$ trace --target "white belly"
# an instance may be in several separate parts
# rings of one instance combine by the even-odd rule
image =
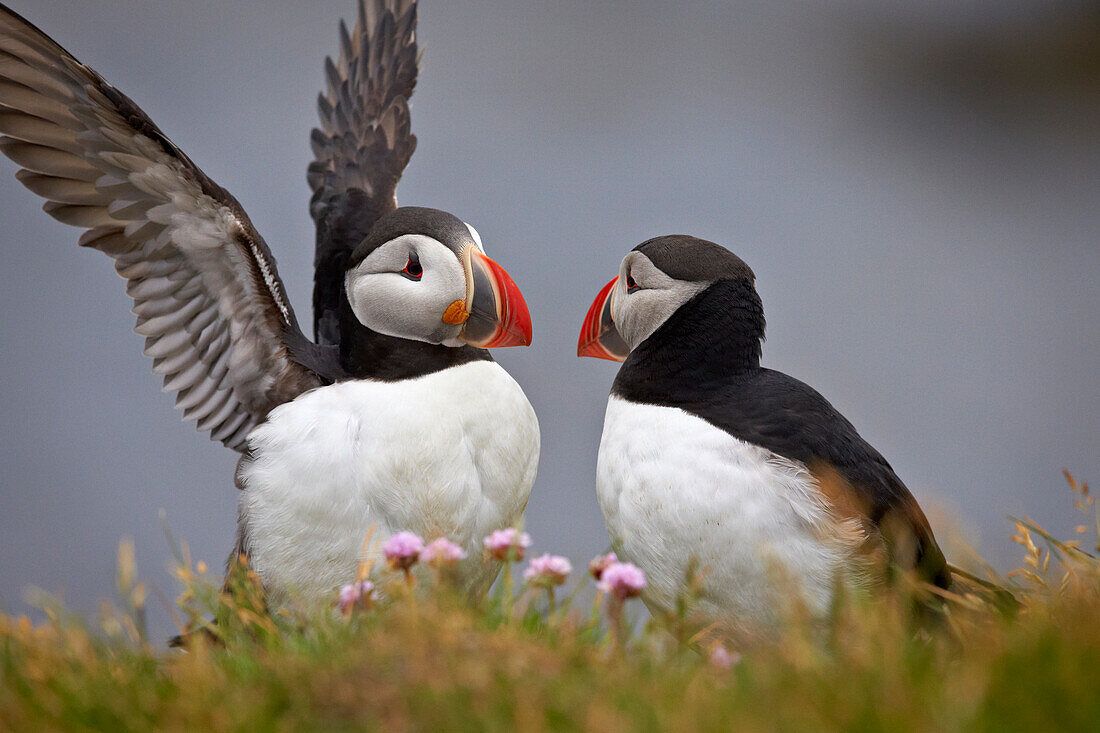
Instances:
[[[823,503],[813,479],[802,465],[745,442],[680,409],[633,403],[612,396],[608,403],[597,465],[598,497],[613,547],[621,556],[642,568],[650,582],[644,598],[653,610],[672,611],[694,559],[704,580],[698,615],[742,630],[772,623],[793,588],[814,614],[826,612],[835,579],[850,559],[860,532],[851,526],[842,531]]]
[[[412,380],[396,382],[350,381],[315,389],[272,411],[267,420],[249,435],[250,458],[243,460],[239,473],[241,518],[247,528],[252,565],[277,601],[291,594],[330,599],[333,589],[354,579],[365,535],[373,527],[373,554],[390,534],[407,529],[429,540],[443,535],[462,545],[470,556],[460,571],[470,592],[484,592],[497,573],[497,565],[481,562],[481,538],[492,530],[515,524],[521,517],[534,481],[539,453],[539,432],[535,413],[517,383],[494,362],[473,362]]]

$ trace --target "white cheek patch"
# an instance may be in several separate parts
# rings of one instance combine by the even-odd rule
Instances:
[[[386,335],[432,343],[448,343],[454,339],[461,327],[443,323],[442,316],[452,302],[465,299],[466,284],[462,266],[453,252],[435,239],[421,235],[405,235],[379,247],[345,276],[345,288],[352,310],[358,320],[369,329]],[[421,278],[415,281],[401,274],[412,250],[416,252],[423,270]]]
[[[675,280],[656,267],[649,259],[639,252],[633,252],[624,259],[619,281],[613,296],[612,313],[616,327],[629,347],[634,349],[660,327],[678,309],[712,284],[708,281],[698,282]],[[626,280],[629,273],[640,287],[632,293],[627,292]]]

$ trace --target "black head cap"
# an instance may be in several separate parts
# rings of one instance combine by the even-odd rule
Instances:
[[[692,282],[711,282],[723,280],[740,280],[752,283],[756,276],[746,263],[724,247],[709,241],[686,235],[666,235],[653,238],[635,247],[634,250],[644,254],[655,266],[674,279]]]
[[[451,214],[437,209],[410,206],[399,208],[379,219],[373,226],[365,238],[355,247],[347,265],[348,269],[355,267],[381,245],[403,235],[418,234],[432,237],[449,248],[457,254],[468,244],[476,244],[467,226],[463,221]]]

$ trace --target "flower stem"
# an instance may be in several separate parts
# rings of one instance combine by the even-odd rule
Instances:
[[[514,604],[514,591],[510,560],[505,560],[503,571],[505,575],[505,592],[504,607],[506,622],[511,623]]]
[[[625,651],[626,645],[623,609],[623,602],[613,595],[608,595],[608,613],[611,623],[615,648],[617,652],[622,653]]]
[[[410,568],[404,568],[404,573],[407,593],[409,598],[409,602],[414,612],[416,611],[417,602],[415,586],[416,586],[416,578],[412,573]]]

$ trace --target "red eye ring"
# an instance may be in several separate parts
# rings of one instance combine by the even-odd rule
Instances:
[[[423,269],[415,253],[411,253],[408,261],[405,267],[400,274],[411,280],[418,281],[421,279],[423,273]]]
[[[627,289],[627,293],[631,293],[639,289],[639,287],[636,282],[633,278],[631,273],[629,271],[626,280]]]

